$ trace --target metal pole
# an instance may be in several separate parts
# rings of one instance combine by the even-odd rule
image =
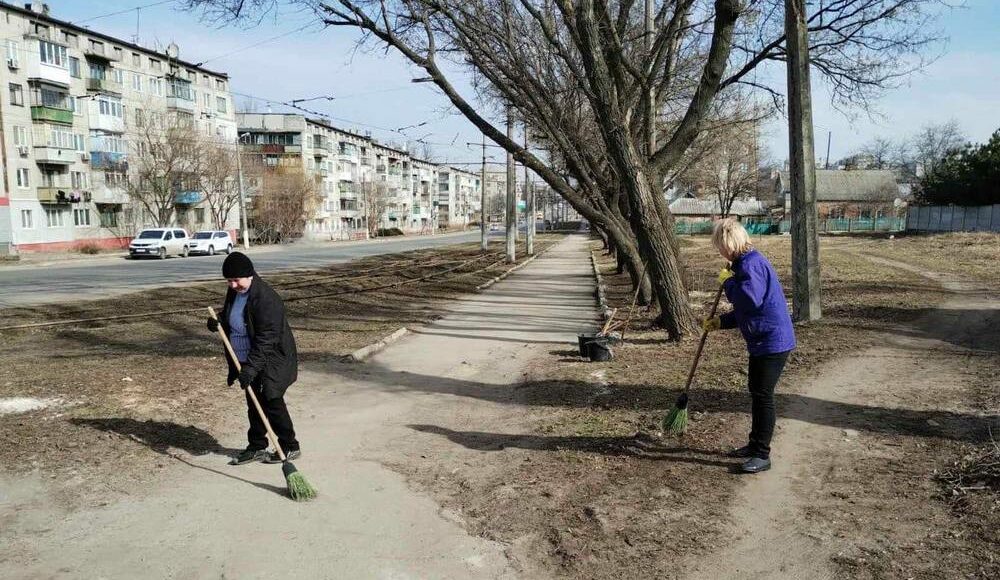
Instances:
[[[238,181],[241,221],[242,236],[244,249],[249,249],[249,241],[247,219],[246,198],[243,177],[241,158],[241,137],[237,133],[236,154],[237,159]]]
[[[809,73],[809,51],[805,12],[805,0],[785,0],[785,30],[787,42],[787,67],[789,118],[789,142],[791,189],[791,217],[793,317],[802,322],[821,318],[819,243],[817,224],[815,157]]]
[[[507,151],[506,186],[506,258],[508,263],[514,263],[516,260],[516,232],[517,226],[516,214],[515,173],[514,158],[512,153]],[[507,136],[509,140],[513,141],[514,135],[513,122],[508,109],[507,118]]]
[[[828,141],[826,153],[826,160],[825,169],[830,169],[830,153],[832,137],[832,130],[828,130]]]
[[[480,214],[481,230],[481,251],[487,251],[488,247],[487,208],[486,168],[486,137],[483,133],[482,142],[482,159],[481,182],[481,210]]]

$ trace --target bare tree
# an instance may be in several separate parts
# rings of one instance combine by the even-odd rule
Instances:
[[[224,229],[228,221],[229,216],[239,203],[240,197],[236,156],[237,151],[233,144],[223,142],[216,140],[210,140],[206,137],[202,146],[201,169],[199,173],[200,184],[214,225],[217,229]]]
[[[937,163],[946,157],[948,153],[962,148],[967,142],[967,137],[963,134],[957,121],[953,119],[947,122],[938,124],[929,124],[921,128],[912,140],[914,160],[922,166],[925,174],[933,171]]]
[[[253,229],[258,239],[266,243],[284,242],[299,236],[303,233],[308,217],[314,213],[320,200],[315,181],[300,168],[270,168],[258,166],[250,170],[253,185],[252,208],[249,212],[249,227]]]
[[[178,196],[190,195],[195,196],[200,189],[201,150],[202,138],[198,133],[190,116],[171,113],[149,112],[139,116],[137,111],[129,141],[129,177],[126,190],[132,203],[142,207],[157,227],[172,225],[176,215]]]
[[[383,221],[387,214],[392,197],[387,183],[383,181],[363,181],[360,186],[364,207],[363,209],[370,237],[376,237]]]
[[[658,320],[673,339],[696,328],[684,284],[671,217],[662,194],[663,178],[676,168],[711,118],[719,95],[748,86],[770,93],[780,105],[780,92],[757,80],[754,71],[763,64],[784,60],[783,0],[711,0],[664,0],[656,2],[652,43],[644,31],[643,5],[629,0],[303,0],[292,4],[311,7],[326,24],[362,29],[367,40],[393,48],[419,68],[469,121],[541,178],[598,228],[608,233],[630,258],[629,271],[637,275],[645,259],[661,314]],[[922,62],[919,56],[934,40],[925,8],[937,0],[841,0],[811,4],[808,19],[814,66],[832,84],[838,104],[862,106]],[[206,7],[219,18],[259,17],[277,4],[274,0],[188,0],[190,5]],[[506,136],[499,122],[506,107],[542,137],[545,154],[525,148]],[[454,79],[455,64],[471,72],[476,95],[462,95]],[[650,143],[647,137],[652,128],[659,136]]]
[[[893,167],[895,154],[898,150],[898,146],[890,139],[883,137],[876,137],[861,147],[858,151],[858,155],[863,156],[867,161],[867,165],[873,169],[887,169]]]

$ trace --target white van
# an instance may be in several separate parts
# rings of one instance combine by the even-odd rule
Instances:
[[[164,260],[168,255],[177,255],[183,257],[188,255],[187,243],[189,238],[188,234],[184,229],[176,228],[151,228],[142,230],[132,241],[129,246],[129,257],[133,258],[145,256],[157,257]]]

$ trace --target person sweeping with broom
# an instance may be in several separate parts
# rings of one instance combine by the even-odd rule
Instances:
[[[770,470],[770,444],[776,419],[774,399],[774,390],[790,353],[796,346],[794,332],[783,289],[773,267],[765,257],[752,247],[750,238],[743,226],[733,218],[718,220],[714,225],[712,236],[713,245],[732,266],[720,271],[719,282],[733,308],[730,312],[703,320],[702,327],[707,332],[723,329],[739,328],[746,342],[749,355],[748,386],[751,396],[751,410],[752,424],[747,445],[731,451],[729,456],[746,459],[740,469],[747,474]]]
[[[226,382],[230,385],[237,381],[245,391],[249,417],[248,446],[231,460],[230,465],[240,465],[258,461],[282,464],[292,499],[310,499],[316,493],[289,461],[301,455],[300,444],[296,438],[293,423],[284,400],[285,391],[297,378],[297,352],[294,338],[286,317],[284,305],[279,295],[257,275],[250,259],[239,251],[226,256],[222,269],[228,288],[220,321],[211,307],[207,325],[210,331],[219,333],[225,345],[229,372]],[[270,438],[276,450],[271,453],[266,452]]]

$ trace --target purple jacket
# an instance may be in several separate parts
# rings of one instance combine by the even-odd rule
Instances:
[[[774,269],[765,257],[754,249],[733,261],[732,269],[735,275],[724,282],[724,291],[734,310],[720,316],[722,329],[739,328],[747,343],[748,352],[752,357],[791,351],[796,345],[793,327],[783,290]]]

